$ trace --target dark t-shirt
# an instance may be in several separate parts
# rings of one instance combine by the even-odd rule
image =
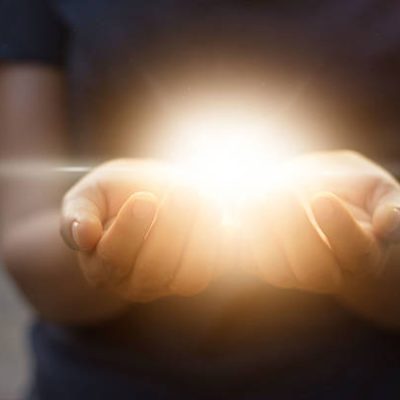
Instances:
[[[359,0],[246,1],[202,0],[113,1],[107,0],[3,0],[0,4],[0,57],[8,60],[48,63],[66,70],[69,80],[72,129],[71,135],[83,156],[103,158],[159,153],[153,144],[168,139],[168,133],[160,131],[160,123],[177,98],[187,102],[208,92],[233,96],[254,93],[262,97],[267,92],[289,99],[293,112],[308,104],[316,120],[323,120],[330,129],[310,129],[304,150],[350,148],[364,152],[378,159],[398,158],[400,85],[400,5],[397,1]],[[34,392],[38,399],[178,398],[281,398],[398,398],[400,391],[398,363],[399,351],[398,337],[383,332],[342,309],[331,297],[276,289],[248,277],[232,276],[212,284],[204,293],[191,299],[172,298],[145,305],[135,305],[131,316],[89,329],[67,329],[38,321],[31,331],[35,370]]]

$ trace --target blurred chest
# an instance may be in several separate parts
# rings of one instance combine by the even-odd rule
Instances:
[[[397,132],[399,124],[397,105],[400,101],[400,4],[395,1],[321,1],[305,0],[297,2],[283,1],[223,1],[199,0],[190,2],[181,0],[133,1],[52,0],[68,30],[68,58],[74,119],[77,123],[79,134],[85,136],[91,132],[100,144],[100,138],[105,138],[102,153],[115,146],[115,155],[123,152],[127,136],[134,136],[136,149],[140,149],[140,142],[161,134],[153,122],[165,112],[165,106],[178,98],[190,101],[206,92],[240,95],[244,90],[267,94],[281,92],[290,100],[302,88],[300,104],[309,102],[313,113],[333,125],[334,137],[330,134],[311,135],[309,142],[316,143],[310,149],[349,147],[372,155],[395,156],[398,145]],[[381,136],[376,140],[377,129]]]

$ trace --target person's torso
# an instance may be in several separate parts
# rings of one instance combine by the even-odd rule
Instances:
[[[175,104],[194,103],[203,96],[253,96],[264,99],[276,95],[288,116],[303,109],[307,116],[323,122],[316,130],[312,120],[304,150],[347,148],[363,151],[377,158],[392,158],[398,155],[399,137],[396,133],[400,122],[396,108],[400,101],[400,3],[393,1],[270,1],[160,0],[154,1],[68,0],[51,0],[69,31],[67,66],[70,76],[72,115],[82,157],[101,159],[126,156],[159,155],[157,143],[167,141],[159,127]],[[131,316],[98,332],[91,331],[83,343],[89,344],[98,335],[100,345],[126,349],[126,357],[161,365],[162,375],[204,377],[204,381],[260,378],[259,373],[269,373],[268,382],[281,382],[287,371],[295,371],[312,365],[322,374],[327,373],[330,379],[349,359],[338,355],[357,352],[362,334],[369,329],[327,297],[293,291],[281,291],[250,278],[236,276],[215,283],[203,293],[191,299],[170,298],[147,305],[134,306]],[[318,368],[328,348],[334,352],[338,364],[327,370]],[[299,139],[294,131],[292,141]]]
[[[304,141],[299,151],[347,148],[362,151],[376,158],[397,157],[399,119],[397,109],[400,98],[400,81],[398,70],[400,63],[400,4],[395,1],[364,0],[360,1],[333,0],[292,2],[288,1],[203,0],[113,1],[101,0],[96,2],[51,0],[69,31],[68,66],[70,71],[73,114],[79,134],[87,137],[84,156],[93,149],[94,142],[101,143],[96,151],[100,157],[139,155],[158,155],[161,141],[166,142],[163,122],[178,104],[196,103],[198,97],[217,96],[232,98],[261,97],[266,103],[275,101],[285,108],[288,120],[296,113],[305,113],[310,132],[299,138],[292,131],[293,141]]]

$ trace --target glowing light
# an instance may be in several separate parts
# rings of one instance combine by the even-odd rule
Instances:
[[[179,149],[175,154],[175,158],[185,180],[196,187],[203,193],[216,199],[223,209],[225,222],[229,224],[237,224],[235,215],[237,208],[243,200],[251,196],[261,196],[286,180],[286,173],[283,164],[288,154],[285,143],[279,141],[280,133],[278,125],[259,115],[255,115],[237,110],[226,112],[216,110],[206,113],[197,113],[185,116],[178,125]]]

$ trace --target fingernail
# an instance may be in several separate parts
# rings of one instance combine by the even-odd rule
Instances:
[[[72,224],[72,236],[76,246],[79,248],[79,231],[78,233],[79,227],[79,223],[78,221],[74,221]]]
[[[134,200],[132,212],[134,217],[138,219],[148,219],[153,218],[154,215],[156,210],[156,206],[154,202],[144,199],[143,199],[138,198]]]

